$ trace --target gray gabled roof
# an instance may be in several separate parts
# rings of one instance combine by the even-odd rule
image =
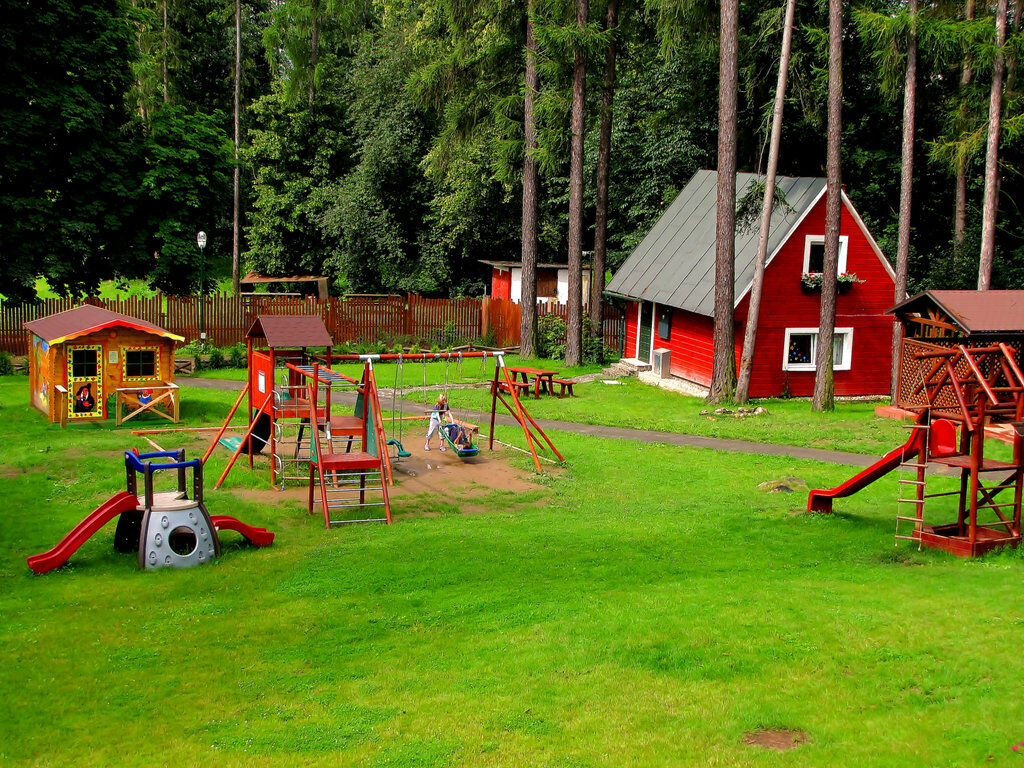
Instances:
[[[688,310],[700,315],[713,316],[714,305],[717,180],[715,171],[703,170],[697,172],[619,269],[607,286],[607,292]],[[769,259],[822,193],[826,185],[824,177],[778,177],[776,182],[791,207],[783,211],[778,205],[772,215],[768,252]],[[737,300],[745,292],[753,277],[759,227],[759,220],[743,231],[737,231],[735,242],[735,288]],[[757,175],[740,172],[737,176],[737,199],[741,199]]]

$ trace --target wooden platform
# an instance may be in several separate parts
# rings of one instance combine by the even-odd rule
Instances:
[[[976,527],[976,542],[972,548],[968,537],[959,535],[957,523],[932,527],[926,526],[922,531],[914,533],[914,538],[919,539],[926,546],[942,550],[961,557],[975,557],[1005,546],[1016,548],[1020,543],[1020,536],[1009,533],[1001,526],[997,528],[980,525]]]

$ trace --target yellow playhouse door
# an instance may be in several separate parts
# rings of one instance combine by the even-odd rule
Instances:
[[[103,366],[101,345],[81,345],[67,347],[68,417],[69,418],[105,418],[105,403],[103,395]]]

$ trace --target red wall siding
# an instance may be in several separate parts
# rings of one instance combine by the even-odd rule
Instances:
[[[824,196],[766,268],[764,289],[750,393],[757,397],[779,395],[787,386],[793,396],[813,395],[814,371],[783,371],[783,351],[786,328],[819,326],[820,293],[805,293],[801,287],[805,236],[824,234]],[[854,273],[865,282],[853,285],[849,292],[838,295],[836,327],[853,327],[851,371],[835,371],[835,394],[847,396],[888,393],[891,352],[892,317],[884,313],[893,303],[894,281],[876,255],[852,214],[843,206],[840,234],[849,236],[846,271]],[[737,310],[739,344],[742,344],[742,325],[748,309],[748,298],[744,298]]]
[[[708,386],[711,380],[713,361],[713,319],[679,309],[673,309],[670,338],[666,340],[659,336],[655,326],[654,348],[665,347],[671,350],[671,374]]]
[[[625,339],[624,352],[623,356],[626,358],[634,358],[636,355],[636,346],[638,325],[637,310],[637,302],[627,302],[625,310]]]
[[[506,300],[511,300],[511,270],[500,270],[497,268],[492,268],[491,297]]]

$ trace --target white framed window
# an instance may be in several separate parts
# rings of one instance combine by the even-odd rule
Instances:
[[[819,328],[787,328],[785,332],[785,341],[783,353],[783,371],[815,371]],[[853,328],[836,328],[834,332],[833,355],[833,371],[851,370]]]
[[[803,262],[803,274],[814,273],[822,273],[824,260],[825,235],[807,235],[805,239],[805,244]],[[844,274],[847,270],[847,262],[848,236],[842,235],[839,238],[839,250],[837,274]]]

